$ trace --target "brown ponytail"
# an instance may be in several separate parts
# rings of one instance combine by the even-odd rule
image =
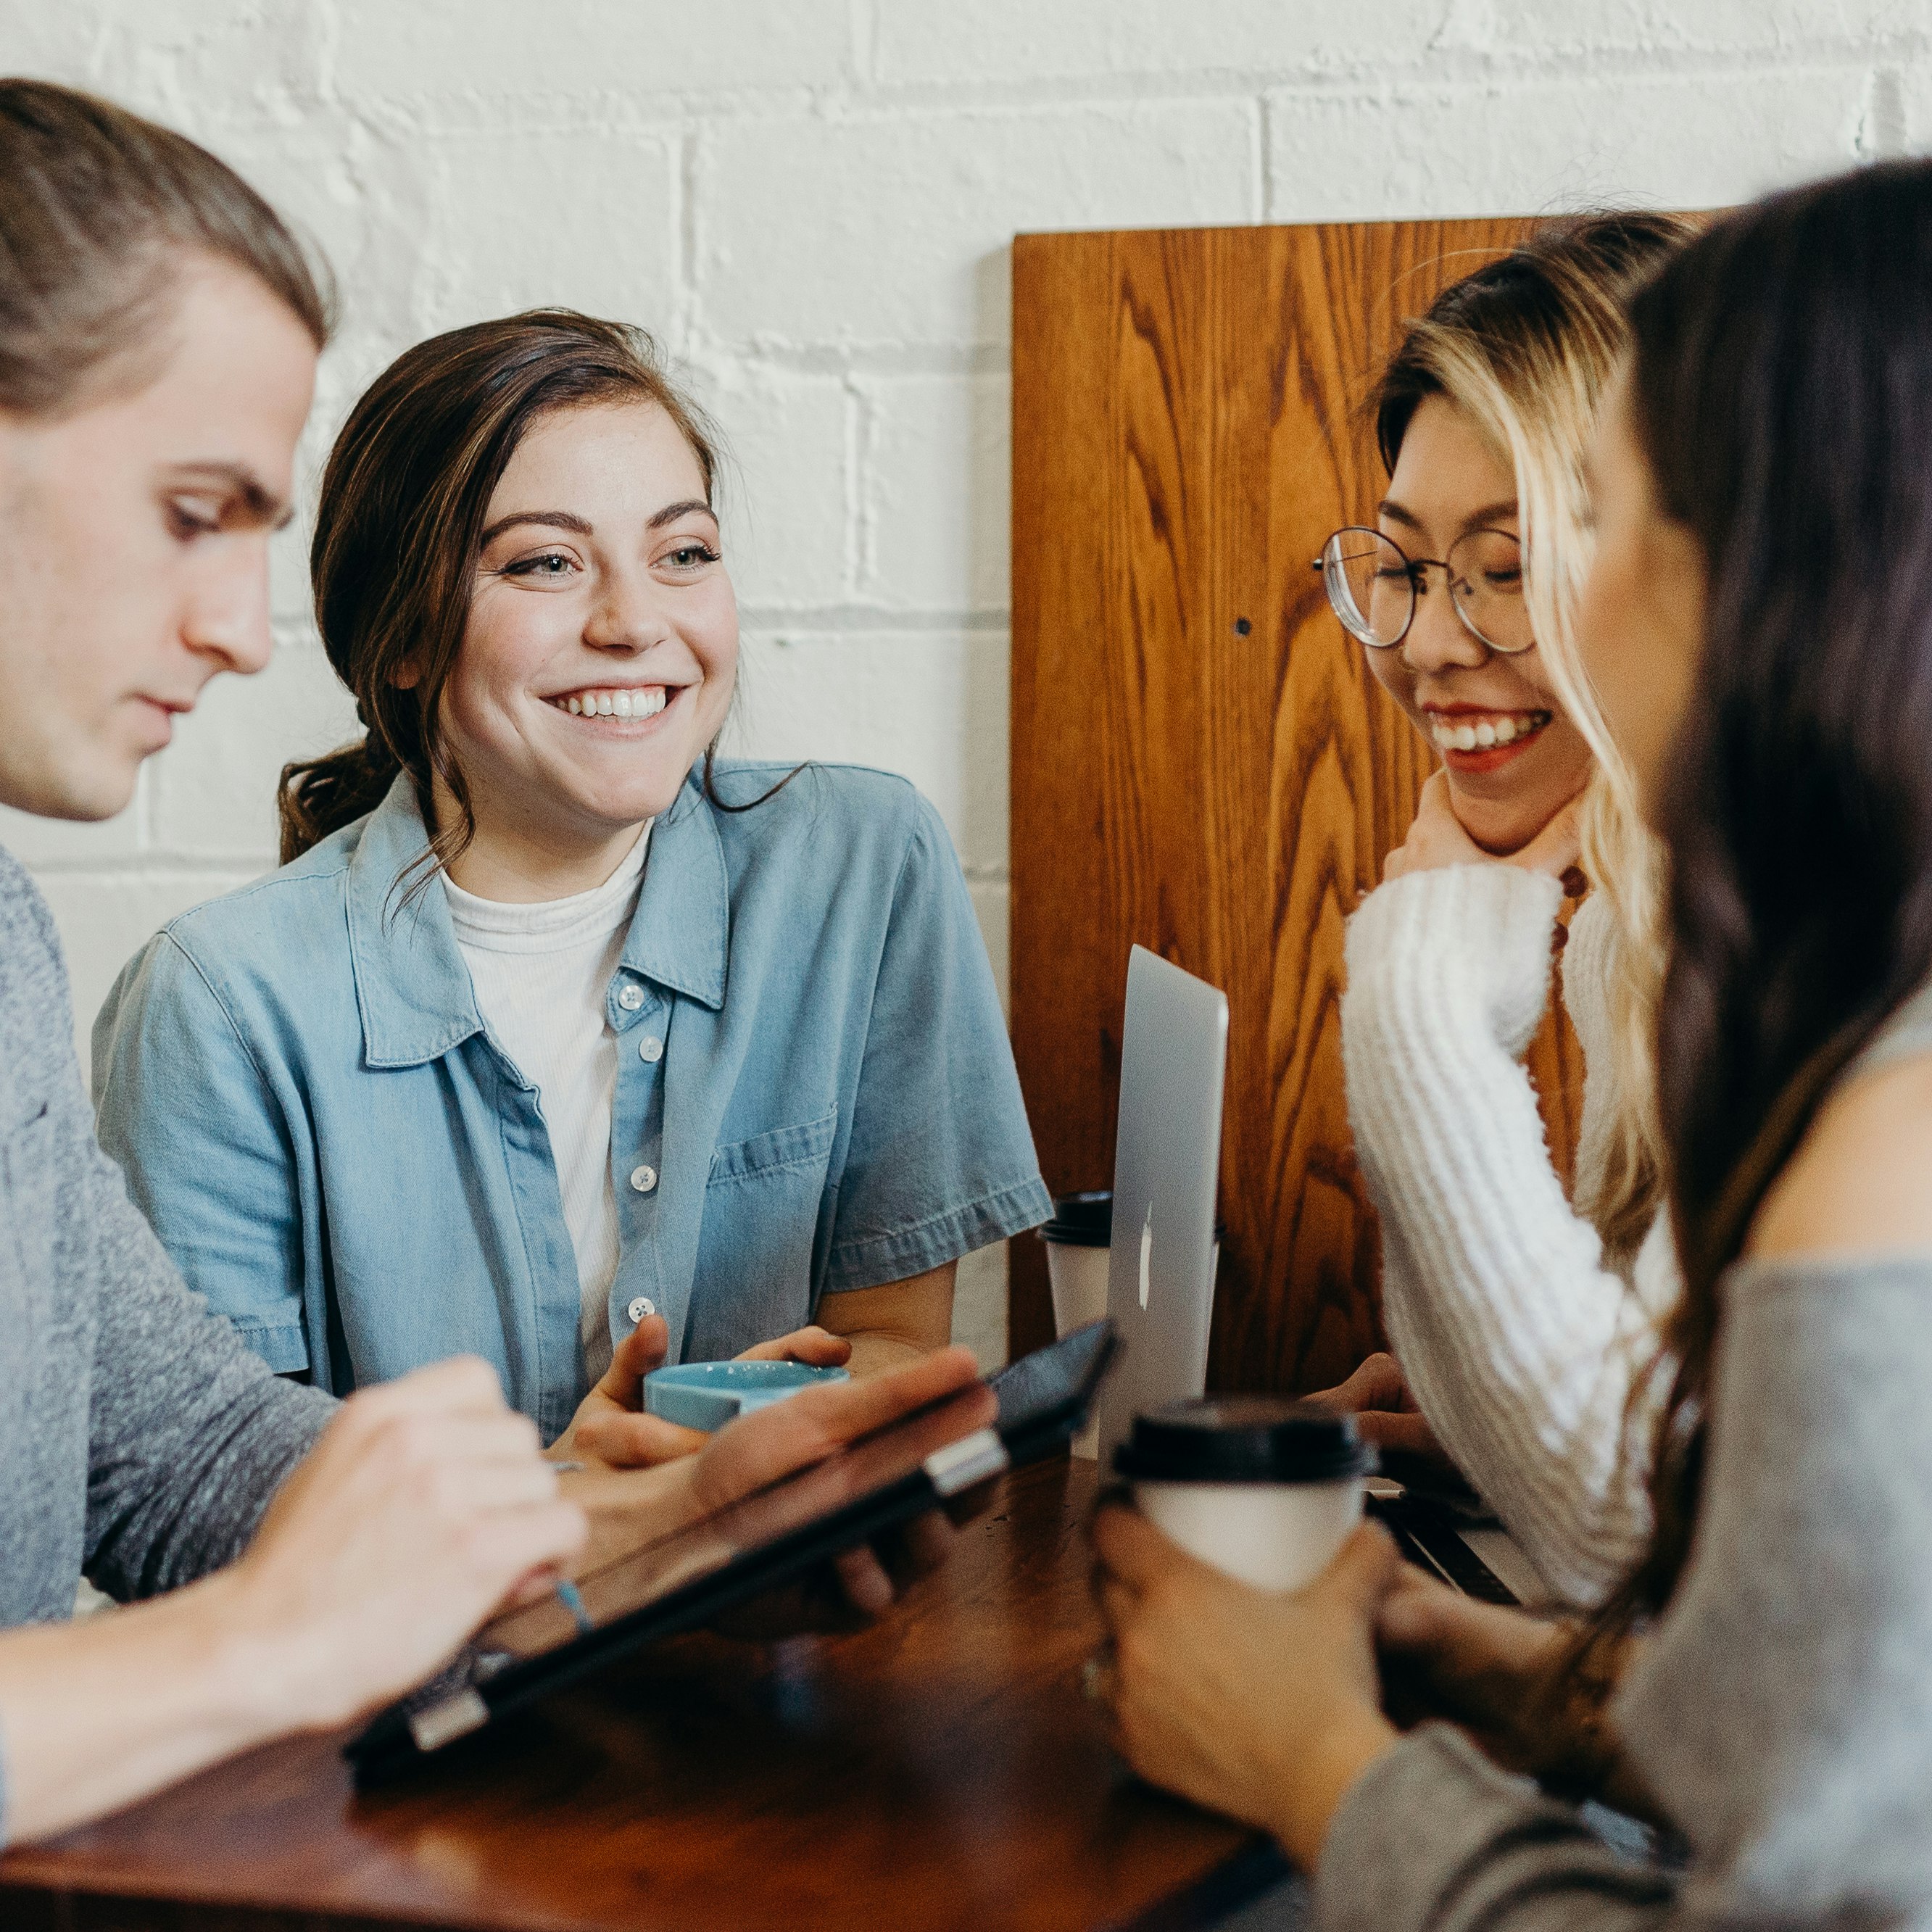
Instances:
[[[0,79],[0,410],[32,418],[74,410],[104,387],[139,382],[147,372],[142,352],[166,338],[156,330],[186,256],[209,254],[250,273],[297,316],[320,349],[330,333],[331,302],[320,271],[270,206],[226,165],[187,138],[92,96],[41,81]]]
[[[322,482],[310,557],[316,621],[331,664],[354,695],[368,735],[357,746],[284,768],[278,794],[284,863],[376,806],[400,772],[410,775],[431,839],[422,882],[462,851],[475,832],[466,786],[440,730],[440,701],[467,628],[474,568],[489,501],[520,440],[541,417],[567,408],[617,400],[650,401],[669,414],[698,458],[708,500],[715,494],[718,464],[716,436],[700,411],[664,375],[653,340],[644,330],[562,310],[542,310],[471,325],[418,344],[387,368],[356,404],[331,452]],[[459,808],[456,824],[436,824],[432,778],[441,778]]]
[[[387,794],[402,766],[382,740],[372,732],[360,741],[312,760],[293,761],[283,767],[278,790],[280,863],[286,864],[335,831],[374,811]]]

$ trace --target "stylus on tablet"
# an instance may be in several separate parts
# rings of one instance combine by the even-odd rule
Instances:
[[[701,1624],[1016,1466],[1036,1460],[1068,1439],[1083,1419],[1117,1347],[1111,1324],[1101,1321],[1017,1362],[990,1382],[1000,1406],[993,1424],[976,1426],[978,1404],[956,1392],[693,1524],[651,1541],[493,1621],[443,1673],[378,1716],[344,1748],[359,1786],[392,1778],[515,1708],[601,1669],[656,1640]]]

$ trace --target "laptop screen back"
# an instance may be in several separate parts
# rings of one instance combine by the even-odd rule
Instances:
[[[1216,1214],[1228,1024],[1227,999],[1218,989],[1137,945],[1128,968],[1107,1306],[1124,1346],[1120,1366],[1101,1394],[1098,1449],[1103,1478],[1136,1412],[1203,1392],[1213,1306]]]

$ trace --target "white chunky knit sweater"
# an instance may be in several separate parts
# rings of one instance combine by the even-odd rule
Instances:
[[[1640,1454],[1665,1386],[1652,1374],[1657,1329],[1680,1288],[1667,1217],[1660,1214],[1633,1259],[1608,1258],[1594,1226],[1573,1210],[1554,1169],[1523,1057],[1539,1028],[1550,983],[1551,938],[1562,898],[1556,879],[1509,866],[1485,864],[1410,873],[1374,891],[1348,923],[1342,1030],[1350,1115],[1358,1157],[1382,1222],[1384,1322],[1410,1390],[1443,1446],[1496,1511],[1558,1598],[1580,1605],[1598,1601],[1641,1550],[1649,1525]],[[1564,959],[1564,996],[1587,1063],[1577,1162],[1578,1195],[1586,1200],[1605,1156],[1614,1111],[1602,1070],[1612,1065],[1606,982],[1610,937],[1606,906],[1587,901],[1574,916]],[[1626,1405],[1640,1381],[1632,1449],[1622,1455]]]

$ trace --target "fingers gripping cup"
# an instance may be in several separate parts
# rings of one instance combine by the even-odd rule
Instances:
[[[850,1380],[846,1367],[815,1366],[796,1361],[758,1359],[700,1362],[664,1366],[649,1372],[643,1380],[646,1412],[686,1427],[715,1432],[740,1415],[773,1405],[811,1387]]]
[[[1354,1417],[1326,1415],[1288,1399],[1230,1396],[1179,1402],[1136,1418],[1130,1439],[1115,1452],[1116,1471],[1130,1484],[1137,1506],[1157,1527],[1194,1556],[1242,1581],[1267,1590],[1300,1588],[1322,1570],[1362,1516],[1364,1477],[1376,1468],[1375,1450],[1361,1440]]]

